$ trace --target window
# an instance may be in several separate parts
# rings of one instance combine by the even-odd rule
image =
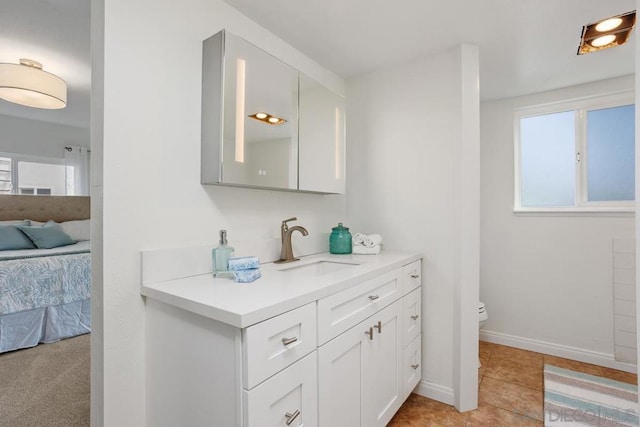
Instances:
[[[633,211],[635,188],[635,108],[632,94],[602,97],[525,109],[516,112],[515,133],[516,181],[514,211]]]
[[[68,191],[68,185],[69,177],[73,177],[73,167],[64,166],[64,160],[48,159],[43,159],[27,156],[8,154],[0,155],[0,194],[46,195],[63,195],[70,194]]]

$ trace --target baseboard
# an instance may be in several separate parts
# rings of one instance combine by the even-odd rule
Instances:
[[[421,396],[425,397],[450,405],[454,405],[455,400],[454,393],[453,389],[429,382],[425,380],[421,380],[413,391],[415,393]]]
[[[536,352],[569,359],[632,373],[637,373],[637,365],[626,363],[616,361],[613,355],[602,353],[566,346],[504,334],[503,333],[481,330],[480,333],[480,340]]]

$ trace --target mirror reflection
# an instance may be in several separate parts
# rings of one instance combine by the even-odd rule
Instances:
[[[298,173],[298,74],[296,70],[247,42],[226,32],[225,36],[223,140],[222,159],[222,181],[226,183],[275,188],[296,189]]]

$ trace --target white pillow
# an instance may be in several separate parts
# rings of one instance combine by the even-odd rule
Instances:
[[[86,240],[90,240],[90,219],[84,220],[76,220],[68,221],[60,223],[63,231],[67,234],[74,240],[79,241]]]

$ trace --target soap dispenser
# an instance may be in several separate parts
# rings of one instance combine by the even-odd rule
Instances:
[[[228,261],[234,252],[234,248],[228,245],[227,238],[227,230],[220,230],[220,236],[219,245],[212,250],[213,272],[213,277],[222,277],[229,278],[234,276],[228,270]]]

